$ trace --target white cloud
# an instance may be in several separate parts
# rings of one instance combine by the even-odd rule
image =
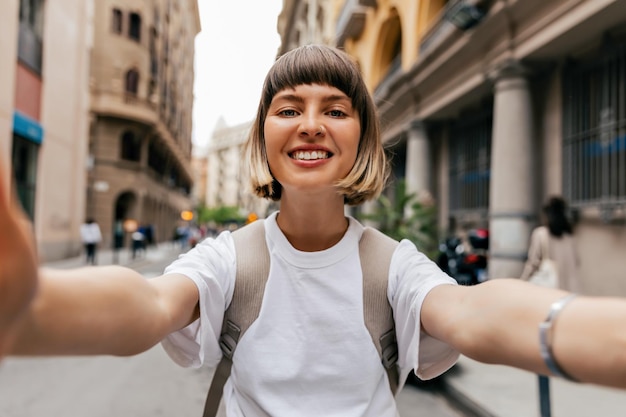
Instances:
[[[197,35],[195,43],[195,73],[193,123],[193,142],[196,147],[206,145],[219,118],[223,117],[228,125],[239,124],[253,119],[257,108],[263,81],[267,72],[274,61],[280,44],[280,37],[277,32],[277,18],[282,6],[282,0],[231,0],[227,1],[211,0],[198,0],[202,31]]]

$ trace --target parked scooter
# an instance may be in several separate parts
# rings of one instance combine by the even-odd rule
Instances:
[[[489,234],[488,229],[473,229],[468,232],[467,237],[470,250],[459,237],[455,236],[449,237],[440,243],[437,263],[441,269],[452,277],[461,285],[475,285],[483,282],[487,280],[487,262],[488,256]]]

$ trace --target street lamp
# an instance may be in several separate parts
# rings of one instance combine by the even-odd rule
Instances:
[[[485,15],[485,12],[480,8],[475,5],[465,3],[464,1],[459,1],[450,8],[445,14],[445,18],[458,28],[464,31],[473,27],[481,21]]]

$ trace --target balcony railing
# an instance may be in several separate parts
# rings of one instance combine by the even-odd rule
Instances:
[[[361,34],[364,28],[366,14],[368,7],[376,7],[376,0],[347,0],[344,4],[338,19],[336,31],[337,33],[337,45],[342,46],[346,39],[353,38],[358,38]]]

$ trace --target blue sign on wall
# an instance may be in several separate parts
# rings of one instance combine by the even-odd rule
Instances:
[[[23,114],[18,111],[14,111],[13,120],[13,132],[18,135],[23,137],[37,144],[42,144],[44,135],[44,130],[42,126],[35,120]]]

